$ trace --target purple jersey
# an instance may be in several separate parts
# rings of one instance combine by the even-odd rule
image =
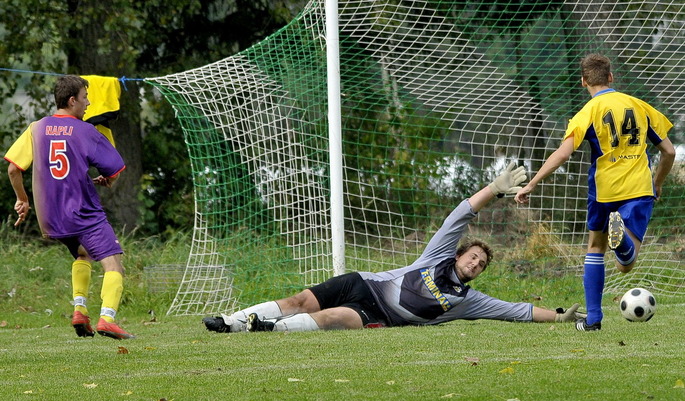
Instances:
[[[31,125],[33,170],[33,194],[37,218],[44,235],[53,238],[62,238],[82,234],[107,218],[102,207],[94,184],[88,173],[90,167],[95,167],[103,177],[114,177],[125,168],[123,159],[109,141],[90,124],[73,117],[64,115],[54,115],[42,119]]]

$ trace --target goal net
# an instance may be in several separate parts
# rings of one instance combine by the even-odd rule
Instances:
[[[580,84],[578,62],[586,53],[601,52],[612,58],[616,88],[652,103],[676,124],[669,137],[676,145],[684,142],[685,77],[681,66],[685,53],[685,10],[682,2],[638,1],[458,1],[340,0],[339,18],[344,207],[345,263],[347,271],[379,271],[411,264],[452,207],[500,173],[508,160],[516,160],[534,174],[549,154],[560,145],[568,119],[590,98]],[[195,224],[191,253],[170,314],[212,313],[288,295],[332,276],[326,48],[324,0],[312,0],[295,20],[260,43],[233,56],[193,70],[146,80],[157,87],[175,109],[191,159],[195,192]],[[589,152],[584,144],[564,166],[537,188],[528,207],[517,207],[510,197],[490,204],[470,227],[471,235],[487,238],[497,251],[497,263],[516,269],[547,270],[554,273],[582,275],[586,239],[585,214]],[[663,295],[682,293],[684,282],[685,172],[680,159],[669,176],[662,199],[657,203],[636,269],[626,276],[614,272],[612,256],[607,252],[607,291],[620,291],[639,285]]]

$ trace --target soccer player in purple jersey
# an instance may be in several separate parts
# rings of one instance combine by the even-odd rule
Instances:
[[[228,315],[203,318],[207,330],[225,333],[247,331],[301,331],[343,329],[358,329],[366,327],[421,325],[433,325],[460,319],[487,319],[528,322],[571,322],[584,315],[577,312],[578,303],[567,310],[550,310],[534,306],[529,303],[511,303],[491,297],[466,285],[483,272],[492,259],[492,251],[488,245],[478,240],[465,241],[457,246],[469,223],[486,204],[498,195],[517,192],[519,184],[526,179],[523,167],[515,168],[514,162],[490,184],[457,206],[434,235],[419,258],[408,266],[380,273],[358,272],[337,276],[288,298],[262,303]]]
[[[90,124],[82,121],[85,111],[89,104],[87,93],[88,82],[81,77],[70,75],[58,77],[54,91],[57,112],[31,124],[9,149],[4,158],[9,162],[8,174],[17,198],[14,208],[18,215],[15,226],[21,224],[26,218],[31,207],[23,183],[23,173],[33,164],[32,185],[36,214],[42,233],[46,237],[55,239],[65,244],[75,259],[72,265],[72,278],[74,305],[72,324],[78,336],[83,337],[94,336],[86,304],[91,276],[91,260],[100,261],[105,272],[101,290],[102,306],[96,329],[99,334],[116,339],[127,339],[135,337],[116,324],[114,320],[121,300],[124,269],[121,259],[123,251],[100,203],[95,185],[110,187],[125,166],[121,157],[109,141]],[[87,174],[90,167],[96,168],[101,175],[93,179]]]
[[[591,54],[581,60],[581,83],[588,91],[592,98],[570,121],[562,143],[558,149],[552,153],[531,181],[514,196],[518,203],[527,203],[529,195],[540,181],[551,174],[569,159],[585,139],[591,147],[591,164],[588,174],[588,201],[587,224],[589,236],[583,279],[588,317],[576,321],[576,328],[581,331],[600,331],[603,315],[601,306],[605,277],[604,256],[608,248],[614,251],[618,270],[624,273],[631,271],[637,258],[651,216],[654,203],[661,195],[663,184],[675,160],[675,149],[667,135],[673,125],[664,115],[642,100],[616,91],[609,86],[613,81],[610,60],[603,55]],[[660,161],[653,176],[647,149],[648,140],[660,151]]]

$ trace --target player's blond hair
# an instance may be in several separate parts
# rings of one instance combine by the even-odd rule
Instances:
[[[608,57],[600,54],[591,54],[581,59],[580,65],[582,77],[589,86],[607,86],[609,83],[611,71],[611,63]]]

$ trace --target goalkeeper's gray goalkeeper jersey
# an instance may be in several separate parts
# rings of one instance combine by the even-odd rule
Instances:
[[[370,288],[380,308],[386,315],[390,326],[437,324],[458,319],[491,319],[513,321],[532,321],[532,304],[507,302],[488,296],[461,283],[456,274],[455,269],[457,244],[469,223],[476,216],[467,200],[463,200],[450,214],[428,244],[421,256],[411,265],[393,270],[379,273],[361,272],[359,273]]]

